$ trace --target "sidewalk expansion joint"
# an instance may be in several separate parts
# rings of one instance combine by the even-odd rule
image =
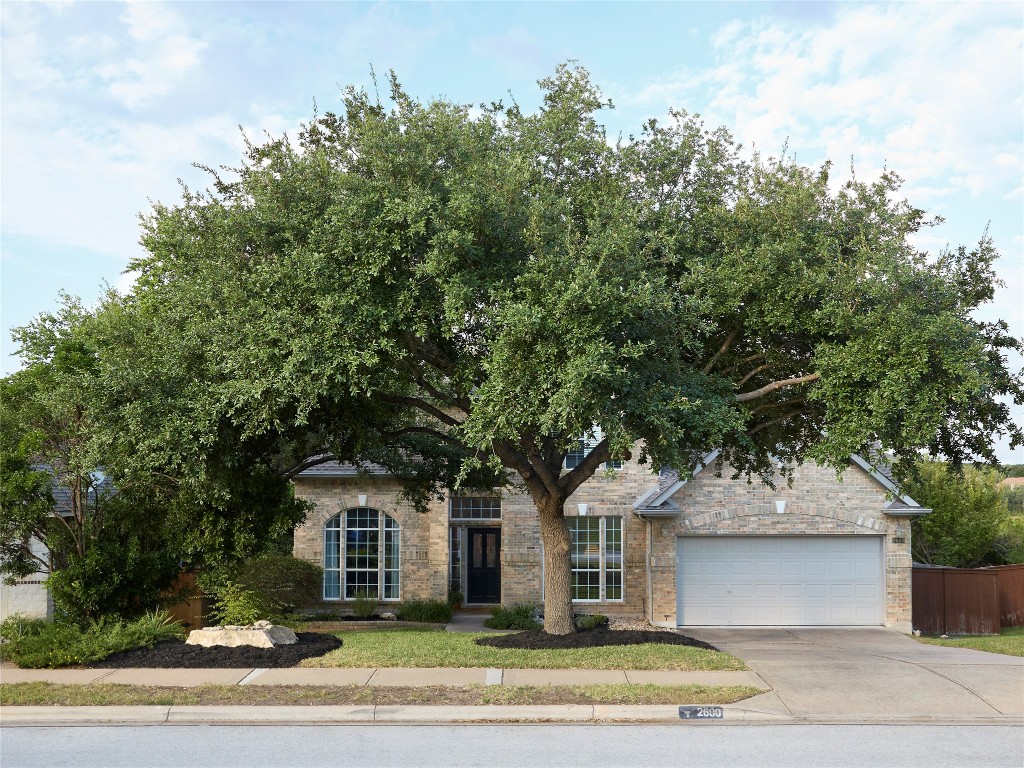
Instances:
[[[249,684],[254,680],[269,670],[267,668],[254,668],[240,680],[236,684],[240,686]]]

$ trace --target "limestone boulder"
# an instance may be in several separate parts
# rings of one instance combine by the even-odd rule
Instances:
[[[279,645],[289,645],[297,642],[297,637],[293,630],[286,627],[274,625],[267,621],[260,621],[250,626],[240,626],[206,627],[191,631],[185,644],[198,645],[205,647],[222,646],[228,647],[249,646],[265,648],[272,648]]]

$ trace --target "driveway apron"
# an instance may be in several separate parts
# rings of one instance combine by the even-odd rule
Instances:
[[[965,715],[1024,715],[1024,658],[922,644],[894,630],[879,628],[687,628],[683,632],[744,660],[774,691],[772,702],[794,716],[844,717],[853,716],[869,718]]]

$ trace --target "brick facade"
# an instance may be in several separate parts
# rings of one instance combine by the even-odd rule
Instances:
[[[852,465],[839,481],[834,470],[810,465],[797,468],[792,486],[781,480],[775,490],[761,484],[729,479],[728,467],[717,478],[713,469],[704,469],[670,498],[682,510],[678,516],[645,521],[634,512],[633,502],[659,483],[648,467],[629,461],[621,469],[600,472],[583,484],[564,506],[567,517],[580,514],[579,504],[586,504],[588,516],[619,516],[622,520],[623,548],[623,600],[581,604],[581,610],[612,615],[647,616],[657,624],[676,625],[676,538],[689,535],[751,535],[852,534],[884,537],[886,625],[910,630],[910,521],[883,514],[887,491],[861,469]],[[315,503],[315,510],[295,533],[295,556],[323,563],[324,525],[334,514],[360,505],[359,495],[366,495],[365,506],[380,509],[395,518],[401,526],[401,598],[444,599],[448,591],[449,533],[448,501],[432,502],[427,514],[416,513],[407,502],[400,502],[398,482],[385,476],[328,478],[299,476],[295,482],[296,496]],[[539,520],[529,497],[521,488],[502,491],[501,520],[480,521],[479,525],[501,527],[502,603],[539,602],[542,594],[543,568]],[[779,499],[787,500],[786,513],[777,515],[773,504]],[[649,536],[650,540],[649,579],[647,564]]]

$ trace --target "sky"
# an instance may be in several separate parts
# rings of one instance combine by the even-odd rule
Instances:
[[[700,114],[709,126],[726,125],[744,146],[772,156],[785,150],[807,166],[833,160],[833,181],[874,178],[886,167],[904,177],[906,199],[946,222],[919,235],[915,245],[928,252],[977,243],[987,229],[1003,256],[996,269],[1005,284],[978,317],[1007,320],[1014,336],[1024,337],[1024,3],[636,3],[20,2],[5,0],[0,6],[0,343],[3,374],[20,367],[8,331],[55,307],[59,289],[93,302],[107,283],[129,291],[128,259],[140,255],[138,217],[158,201],[171,205],[180,199],[180,182],[202,189],[209,180],[194,164],[231,165],[240,159],[244,138],[292,132],[314,112],[339,108],[341,88],[349,84],[373,88],[372,74],[394,70],[408,92],[424,100],[438,97],[472,105],[512,97],[527,110],[540,102],[536,82],[567,60],[578,60],[616,107],[603,116],[613,136],[635,134],[645,120],[678,108]],[[1011,451],[999,450],[1002,461],[1024,462],[1024,447]]]

